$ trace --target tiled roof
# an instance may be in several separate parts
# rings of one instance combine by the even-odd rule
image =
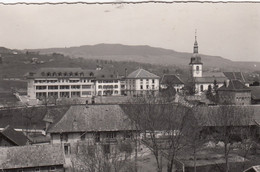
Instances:
[[[8,125],[10,125],[15,129],[37,129],[41,130],[45,129],[46,125],[44,120],[43,122],[43,120],[47,112],[49,115],[50,113],[53,118],[54,122],[58,119],[67,111],[69,107],[67,106],[59,106],[55,107],[31,107],[27,108],[9,109],[0,110],[0,128],[4,128]]]
[[[229,83],[226,84],[227,86],[224,85],[217,90],[219,91],[250,91],[249,87],[245,86],[241,81],[237,80],[230,80]]]
[[[194,79],[196,84],[197,83],[214,83],[215,79],[217,83],[219,83],[223,84],[227,79],[226,77],[196,77]]]
[[[131,122],[119,105],[90,105],[86,106],[80,105],[78,106],[71,106],[70,108],[57,124],[50,128],[48,132],[50,133],[73,132],[85,132],[85,131],[89,132],[96,131],[113,131],[128,130],[132,130]]]
[[[4,147],[0,148],[0,169],[9,169],[26,168],[43,166],[62,165],[65,163],[63,152],[63,150],[60,144],[58,145],[53,144],[49,144],[47,145],[26,146]]]
[[[230,80],[240,80],[242,82],[246,82],[245,78],[242,72],[223,72],[226,77]]]
[[[226,77],[223,72],[203,72],[202,76],[205,77],[222,77],[225,78],[223,77],[227,78]]]
[[[15,145],[20,146],[26,145],[28,139],[27,138],[22,132],[15,131],[10,125],[9,125],[5,127],[3,131],[0,132],[3,135],[14,143]]]
[[[250,86],[251,93],[252,97],[252,99],[256,100],[260,100],[260,86]]]
[[[163,75],[161,82],[161,84],[184,84],[182,80],[177,76],[173,74],[167,74]]]
[[[148,71],[141,68],[139,69],[138,69],[134,71],[127,76],[127,78],[137,78],[135,79],[139,78],[141,79],[144,78],[154,79],[152,78],[156,79],[160,77]]]

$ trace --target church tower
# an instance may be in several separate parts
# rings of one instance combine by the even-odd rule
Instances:
[[[193,54],[191,58],[191,60],[189,64],[191,67],[191,71],[192,77],[202,77],[202,69],[203,63],[201,62],[201,58],[198,52],[198,49],[197,36],[195,31],[195,41],[193,49]]]

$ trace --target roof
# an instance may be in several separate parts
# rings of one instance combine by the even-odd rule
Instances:
[[[4,130],[0,132],[0,133],[11,141],[16,145],[18,146],[22,146],[27,144],[27,140],[28,140],[26,136],[21,132],[16,131],[9,125],[7,125],[4,129]]]
[[[55,106],[51,107],[29,107],[25,108],[7,109],[0,110],[0,128],[5,128],[7,125],[11,125],[14,129],[37,129],[41,130],[45,129],[46,125],[44,120],[43,120],[46,114],[48,114],[53,117],[53,122],[56,122],[59,118],[60,120],[61,116],[65,114],[69,107],[67,106],[59,106],[53,107]]]
[[[49,78],[58,77],[94,77],[93,74],[93,72],[96,70],[84,70],[81,68],[39,68],[35,73],[29,72],[29,73],[25,75],[30,78],[30,77],[35,78],[42,78],[51,77]]]
[[[60,144],[56,145],[57,144],[50,144],[46,145],[25,146],[5,147],[0,148],[0,169],[9,169],[26,168],[43,166],[62,165],[65,163],[63,152],[63,150]]]
[[[227,79],[226,77],[195,77],[194,79],[195,83],[214,83],[215,79],[217,83],[219,83],[223,84]]]
[[[260,172],[260,165],[256,165],[254,166],[253,166],[245,170],[244,172],[250,172],[251,171],[252,172],[252,170],[255,172]]]
[[[126,78],[132,78],[139,79],[146,78],[144,79],[148,78],[151,79],[155,78],[153,79],[157,79],[160,77],[148,71],[141,68],[139,69],[138,69],[129,74]]]
[[[242,72],[223,72],[226,77],[230,80],[240,80],[242,82],[246,82],[246,80]]]
[[[221,87],[217,90],[219,91],[251,91],[249,87],[245,86],[245,84],[244,84],[239,80],[230,80],[227,84],[226,82],[226,86],[225,84]]]
[[[131,122],[119,105],[87,105],[89,106],[82,105],[78,105],[76,106],[71,106],[70,108],[61,119],[58,123],[48,130],[49,133],[75,132],[83,132],[104,131],[113,131],[132,130]]]
[[[202,76],[205,77],[221,77],[229,79],[223,74],[225,73],[222,72],[203,72]]]
[[[260,86],[251,86],[249,87],[251,91],[252,99],[256,100],[260,100]]]
[[[161,80],[161,84],[184,84],[184,82],[177,76],[173,74],[167,74],[163,75],[163,76]]]

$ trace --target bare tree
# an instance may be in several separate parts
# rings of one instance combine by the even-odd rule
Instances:
[[[124,143],[120,143],[119,145],[113,145],[113,149],[114,148],[111,152],[107,152],[106,146],[101,144],[87,145],[89,144],[83,143],[77,143],[76,148],[77,149],[75,155],[73,159],[73,164],[74,168],[72,169],[76,172],[78,171],[91,172],[132,172],[132,165],[130,160],[130,156],[132,151],[131,148],[127,147]]]
[[[253,112],[252,109],[250,109],[244,106],[225,105],[221,105],[213,110],[209,114],[209,119],[211,120],[211,124],[215,127],[215,139],[223,141],[224,145],[224,149],[225,167],[224,171],[227,172],[231,171],[230,170],[229,161],[229,155],[232,148],[231,144],[232,144],[234,135],[239,135],[244,127],[248,127],[249,126],[252,119]]]
[[[189,119],[190,112],[190,108],[184,106],[178,103],[174,103],[171,96],[166,96],[167,94],[163,96],[151,94],[148,93],[144,96],[133,98],[131,102],[125,106],[125,110],[129,115],[131,119],[137,123],[140,127],[141,132],[144,133],[143,141],[147,144],[154,156],[156,160],[157,166],[157,171],[161,172],[163,167],[162,163],[163,155],[167,161],[167,171],[170,172],[172,171],[176,157],[179,151],[183,148],[184,144],[184,133],[186,130]]]

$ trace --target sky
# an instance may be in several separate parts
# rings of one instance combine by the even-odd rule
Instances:
[[[260,61],[260,3],[155,3],[147,3],[143,4],[111,4],[101,5],[97,4],[93,5],[82,4],[66,5],[0,5],[0,17],[1,21],[0,30],[0,45],[12,49],[29,49],[42,48],[65,47],[88,45],[93,45],[101,43],[116,43],[128,45],[146,45],[170,49],[182,52],[192,52],[194,40],[195,30],[197,30],[197,38],[199,45],[199,52],[203,54],[221,56],[225,58],[237,61]]]

